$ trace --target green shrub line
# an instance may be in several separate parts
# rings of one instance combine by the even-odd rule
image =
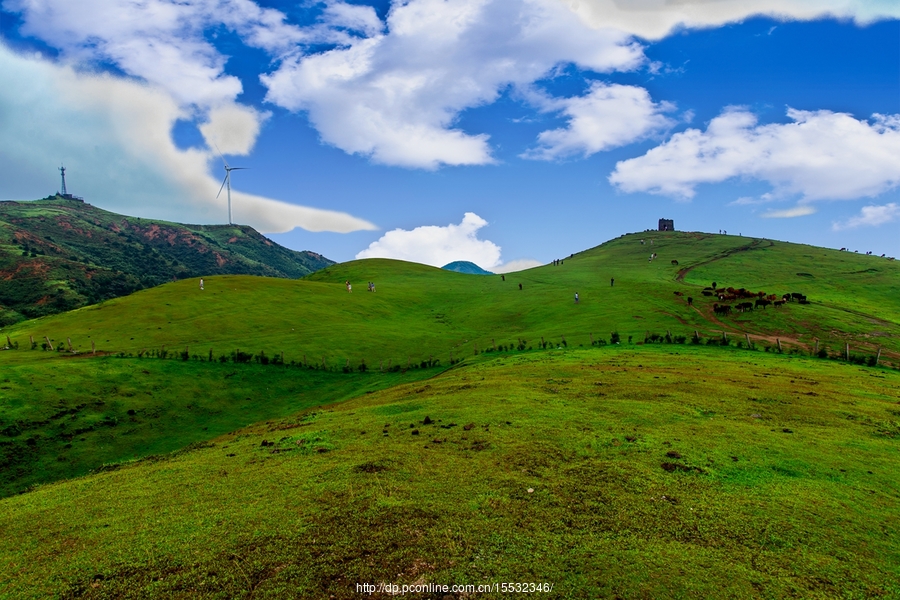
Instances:
[[[444,363],[432,353],[426,358],[413,360],[411,355],[407,356],[406,363],[380,360],[376,369],[363,358],[358,365],[351,365],[351,359],[345,357],[340,365],[329,364],[327,356],[307,362],[306,355],[300,360],[285,360],[283,351],[267,354],[264,350],[254,353],[236,349],[227,354],[215,355],[211,347],[206,355],[190,352],[189,346],[179,351],[172,351],[163,346],[158,349],[143,349],[134,353],[121,351],[113,356],[120,358],[149,358],[187,361],[244,364],[254,363],[265,366],[277,366],[346,373],[375,371],[382,372],[405,372],[411,369],[425,369],[441,367]],[[880,353],[873,355],[834,350],[824,345],[808,352],[796,346],[750,341],[748,334],[727,334],[703,336],[695,330],[691,336],[677,335],[668,330],[663,334],[649,331],[645,332],[643,341],[634,342],[634,335],[629,335],[624,345],[664,344],[713,346],[798,356],[806,356],[872,367],[878,366],[900,370],[900,365],[892,365],[880,360]],[[565,336],[561,335],[558,341],[541,337],[539,342],[531,343],[523,338],[497,344],[495,338],[480,348],[477,341],[473,343],[473,356],[538,350],[562,350],[570,347]],[[87,354],[73,349],[67,337],[68,347],[60,341],[53,346],[54,339],[48,338],[40,344],[41,351],[53,351],[58,353]],[[597,348],[623,344],[621,335],[614,330],[608,340],[589,335],[591,347]],[[463,361],[458,353],[450,352],[447,364],[451,367]],[[1,350],[19,350],[19,343],[7,337],[7,344]],[[29,349],[36,350],[39,343],[32,341]]]

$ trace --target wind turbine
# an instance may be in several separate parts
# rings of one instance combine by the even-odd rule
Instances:
[[[227,186],[228,210],[228,221],[229,225],[233,225],[232,218],[231,197],[230,174],[232,170],[245,170],[249,168],[235,167],[230,167],[221,152],[220,150],[219,153],[222,158],[226,175],[216,197],[217,199],[221,194],[222,189]]]

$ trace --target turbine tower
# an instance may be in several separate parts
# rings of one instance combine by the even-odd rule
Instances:
[[[61,196],[67,196],[67,192],[65,178],[65,172],[66,170],[64,166],[60,166],[59,170],[61,173]]]
[[[236,167],[230,167],[221,152],[219,151],[220,155],[222,158],[226,175],[221,186],[216,198],[220,196],[223,188],[227,187],[228,211],[228,221],[229,225],[233,225],[232,218],[231,196],[230,175],[231,171],[236,170],[244,170],[248,168]]]

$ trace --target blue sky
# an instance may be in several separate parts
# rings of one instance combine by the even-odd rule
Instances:
[[[895,2],[850,0],[706,1],[410,0],[403,2],[254,2],[250,0],[83,0],[0,0],[0,199],[36,199],[59,189],[57,166],[65,162],[70,190],[102,208],[132,215],[194,223],[223,223],[227,218],[225,195],[215,198],[224,174],[216,145],[235,167],[233,200],[235,221],[252,225],[287,247],[313,250],[339,261],[382,255],[437,265],[465,259],[499,272],[551,261],[625,233],[654,227],[659,217],[673,218],[678,229],[751,235],[896,256],[900,245],[900,8]]]

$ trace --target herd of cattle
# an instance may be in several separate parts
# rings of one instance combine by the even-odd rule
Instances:
[[[734,305],[714,303],[713,310],[715,314],[724,316],[729,315],[734,311],[743,312],[761,308],[765,309],[769,304],[779,308],[787,302],[796,301],[801,304],[809,304],[809,300],[804,294],[797,292],[788,293],[781,296],[774,294],[767,294],[763,291],[753,292],[743,288],[728,287],[724,289],[717,289],[714,281],[712,286],[704,288],[701,293],[705,296],[717,298],[719,302],[729,302],[742,301]],[[693,305],[693,297],[687,297],[688,305]],[[682,296],[682,292],[675,291],[675,295]]]

